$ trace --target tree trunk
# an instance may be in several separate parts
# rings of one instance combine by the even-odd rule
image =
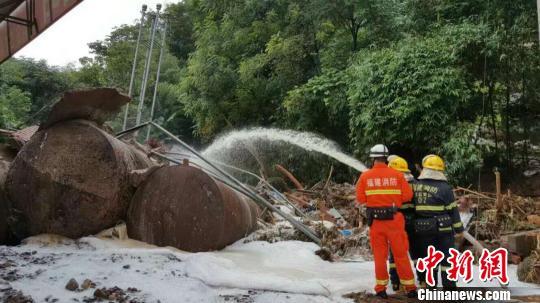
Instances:
[[[358,47],[358,34],[360,27],[358,23],[357,22],[356,18],[352,17],[351,16],[350,23],[350,29],[352,41],[352,52],[356,52]]]
[[[512,147],[512,143],[510,131],[510,118],[511,120],[510,113],[510,88],[507,84],[506,99],[506,159],[507,165],[506,163],[508,174],[511,175],[512,167],[513,166],[512,161],[512,153],[511,151]]]
[[[498,139],[497,129],[495,111],[495,106],[493,98],[493,92],[494,86],[493,88],[493,83],[490,83],[489,88],[488,97],[488,101],[490,105],[490,110],[491,122],[494,136],[495,146],[495,152],[497,156],[497,160],[499,156]]]

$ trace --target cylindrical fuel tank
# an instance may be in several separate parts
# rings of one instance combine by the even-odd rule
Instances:
[[[5,200],[4,199],[0,199],[0,245],[3,245],[7,243],[9,238],[9,232],[7,220],[8,220],[8,206]]]
[[[36,133],[21,150],[10,167],[6,182],[6,190],[16,217],[16,233],[19,238],[44,233],[52,233],[72,238],[76,238],[97,233],[116,224],[119,220],[124,219],[134,190],[129,181],[129,172],[136,169],[142,169],[151,166],[151,162],[145,154],[117,139],[97,126],[92,122],[84,120],[72,120],[57,123]]]
[[[5,145],[0,145],[0,245],[7,244],[11,237],[10,236],[8,225],[8,218],[9,214],[8,209],[8,203],[7,198],[5,192],[5,181],[10,164],[13,158]]]
[[[9,201],[8,201],[5,189],[5,183],[9,168],[16,155],[16,151],[9,147],[8,145],[0,144],[0,245],[10,244],[14,244],[14,240],[9,228],[8,224],[9,212]]]
[[[201,170],[190,165],[180,165],[160,168],[153,173],[139,186],[130,206],[128,213],[127,227],[129,237],[141,241],[160,246],[172,246],[186,251],[195,252],[215,250],[220,249],[244,237],[256,229],[259,210],[255,204],[237,193],[222,183],[212,178]]]

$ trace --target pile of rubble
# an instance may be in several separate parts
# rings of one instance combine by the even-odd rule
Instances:
[[[332,261],[343,260],[371,260],[368,231],[365,215],[355,204],[355,186],[348,183],[334,183],[329,178],[324,182],[320,182],[309,188],[305,188],[292,174],[282,167],[278,165],[278,171],[282,172],[296,187],[281,193],[262,179],[256,188],[258,193],[276,205],[316,231],[321,240],[323,248],[318,253],[321,258]],[[259,222],[260,228],[245,241],[261,240],[272,242],[288,240],[310,241],[305,235],[295,229],[287,222],[282,220],[277,216],[268,211],[264,211]]]
[[[360,259],[367,260],[371,259],[368,231],[365,214],[355,204],[355,186],[347,183],[339,184],[331,182],[329,177],[326,181],[322,181],[309,188],[305,188],[294,176],[283,167],[277,168],[295,187],[282,193],[270,186],[263,180],[257,186],[258,192],[283,210],[287,210],[305,224],[315,230],[321,239],[323,249],[317,253],[325,260],[337,260]],[[494,248],[505,247],[511,253],[509,261],[520,266],[519,278],[523,281],[540,283],[540,199],[515,195],[509,191],[504,194],[500,193],[478,192],[467,188],[457,187],[454,191],[462,220],[468,232],[474,238],[476,247]],[[289,240],[310,240],[285,221],[280,221],[278,217],[265,210],[259,224],[261,228],[245,241],[262,240],[271,242]],[[469,248],[470,243],[464,242],[460,244],[461,249]]]
[[[498,195],[495,193],[479,192],[459,187],[455,191],[456,196],[462,217],[470,214],[474,215],[474,220],[467,221],[470,233],[475,235],[477,239],[489,241],[497,240],[503,235],[520,231],[534,230],[540,227],[540,200],[535,198],[518,196],[513,194],[509,191],[505,194]]]

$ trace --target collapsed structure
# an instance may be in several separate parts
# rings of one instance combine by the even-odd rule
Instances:
[[[159,167],[141,148],[118,139],[105,129],[103,122],[118,112],[130,99],[113,89],[96,89],[68,93],[52,109],[47,120],[23,147],[10,165],[5,184],[7,194],[4,203],[0,199],[0,219],[5,224],[0,226],[0,242],[5,243],[3,235],[7,229],[7,221],[12,234],[18,239],[44,233],[50,233],[75,238],[95,234],[128,218],[128,234],[136,239],[163,246],[172,246],[189,251],[207,251],[221,248],[238,240],[256,228],[258,210],[255,204],[211,177],[201,170],[188,165]],[[133,182],[134,175],[144,179]],[[146,173],[135,174],[146,169]],[[9,216],[9,220],[2,219]]]

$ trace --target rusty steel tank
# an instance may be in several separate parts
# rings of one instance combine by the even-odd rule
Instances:
[[[6,244],[9,240],[10,236],[8,225],[8,218],[9,214],[8,209],[8,203],[4,187],[5,181],[10,164],[13,159],[12,157],[6,157],[4,150],[7,148],[3,145],[0,145],[0,245]]]
[[[244,237],[256,229],[259,210],[254,202],[243,197],[219,181],[215,180],[201,170],[188,164],[175,166],[163,167],[153,172],[138,188],[130,206],[127,219],[128,237],[159,246],[170,246],[192,252],[208,251],[220,249]]]
[[[8,225],[9,211],[9,205],[6,194],[5,189],[5,182],[9,168],[11,163],[15,157],[16,152],[4,144],[0,144],[0,245],[8,244],[12,243],[12,236]]]
[[[6,191],[16,217],[17,234],[19,238],[44,233],[52,233],[72,238],[77,238],[93,234],[116,224],[125,217],[132,196],[135,190],[129,183],[129,173],[134,170],[147,168],[152,164],[146,155],[135,148],[119,140],[101,128],[94,122],[86,120],[76,119],[75,120],[59,121],[37,132],[23,147],[11,165],[6,180]]]

